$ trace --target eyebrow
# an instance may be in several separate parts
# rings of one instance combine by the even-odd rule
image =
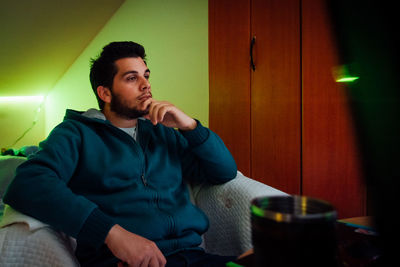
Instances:
[[[129,74],[137,74],[140,72],[132,70],[130,71],[128,71],[122,74],[124,75],[121,76],[125,76]],[[146,68],[145,73],[150,73],[150,71],[151,70],[147,69]]]

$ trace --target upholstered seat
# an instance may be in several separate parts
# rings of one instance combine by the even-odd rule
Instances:
[[[264,184],[251,179],[238,172],[236,178],[229,182],[221,185],[189,185],[193,202],[206,213],[210,221],[210,228],[204,236],[203,246],[207,252],[223,255],[239,255],[252,248],[250,222],[250,205],[251,199],[261,196],[284,195],[285,193]],[[33,218],[16,211],[6,205],[3,217],[0,222],[0,266],[79,266],[74,255],[75,243],[74,239],[54,230],[47,225]],[[17,166],[25,161],[25,157],[7,156],[0,156],[0,197],[2,197],[7,186],[13,178]],[[1,201],[0,206],[0,215],[2,214],[4,206]]]

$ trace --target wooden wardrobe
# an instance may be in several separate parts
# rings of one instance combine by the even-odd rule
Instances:
[[[209,63],[210,97],[209,124],[211,129],[220,135],[236,159],[239,170],[248,176],[291,194],[300,194],[323,199],[332,203],[337,209],[340,218],[366,215],[366,191],[364,187],[360,158],[345,85],[335,82],[333,73],[339,62],[330,19],[325,0],[209,0]]]

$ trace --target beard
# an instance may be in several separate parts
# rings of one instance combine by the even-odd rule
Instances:
[[[127,101],[117,94],[114,94],[111,90],[112,99],[110,105],[110,110],[114,112],[120,116],[121,117],[127,119],[136,119],[140,117],[142,117],[148,114],[149,113],[149,109],[143,110],[138,110],[138,109],[134,107],[130,107]]]

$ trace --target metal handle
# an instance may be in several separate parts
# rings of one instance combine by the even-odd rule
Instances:
[[[253,71],[255,71],[256,67],[254,63],[253,54],[253,48],[255,44],[256,38],[256,36],[253,36],[251,40],[250,49],[250,65]]]

